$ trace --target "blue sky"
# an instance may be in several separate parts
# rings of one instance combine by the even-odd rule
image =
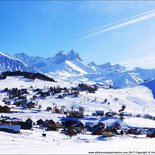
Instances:
[[[24,2],[16,1],[0,1],[0,51],[11,54],[23,52],[33,56],[42,56],[47,57],[54,56],[59,50],[69,51],[73,49],[78,52],[84,61],[88,63],[94,61],[98,64],[102,64],[106,62],[116,63],[120,63],[129,67],[134,67],[136,66],[146,68],[155,68],[155,1],[80,1],[22,1]]]

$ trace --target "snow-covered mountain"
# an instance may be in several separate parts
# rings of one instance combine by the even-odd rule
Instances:
[[[121,88],[130,86],[134,86],[143,82],[143,80],[138,77],[135,73],[131,71],[132,72],[128,71],[121,72],[117,71],[113,71],[115,72],[110,72],[109,74],[105,73],[107,74],[102,73],[94,74],[88,74],[85,76],[89,79],[90,79],[98,84],[102,85],[111,86],[117,88]]]
[[[111,86],[117,88],[121,88],[130,86],[134,86],[138,84],[140,84],[147,80],[151,80],[151,79],[155,78],[155,69],[148,69],[136,68],[132,70],[128,70],[123,66],[116,64],[113,65],[109,63],[101,64],[103,65],[98,65],[94,62],[92,62],[88,64],[84,63],[78,53],[71,50],[70,52],[66,53],[63,51],[58,52],[54,57],[44,58],[45,57],[32,56],[22,53],[16,54],[12,56],[11,57],[2,53],[0,53],[0,58],[1,62],[0,63],[0,71],[14,71],[18,70],[23,71],[30,71],[28,70],[40,72],[50,75],[53,79],[57,78],[57,80],[75,83],[82,82],[95,83],[99,85],[107,86]]]
[[[114,72],[122,72],[126,70],[127,69],[123,66],[118,65],[120,64],[111,65],[109,62],[101,65],[98,65],[94,62],[92,62],[87,65],[96,71],[96,73],[101,73],[106,75],[107,74]]]
[[[60,71],[66,71],[70,73],[81,74],[93,73],[94,71],[94,70],[84,63],[80,57],[78,53],[77,53],[72,50],[67,54],[66,54],[62,51],[58,52],[54,57],[45,58],[39,57],[32,57],[27,55],[23,53],[21,53],[14,55],[17,58],[21,60],[30,66],[31,66],[37,69],[42,72],[46,73]]]
[[[26,64],[19,60],[7,55],[2,53],[1,51],[0,53],[0,72],[9,71],[29,71],[31,70]]]

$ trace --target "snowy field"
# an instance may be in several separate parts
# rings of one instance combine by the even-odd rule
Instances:
[[[7,153],[16,154],[33,154],[31,153],[41,154],[86,154],[89,152],[126,152],[135,151],[144,152],[144,151],[148,152],[150,151],[155,152],[155,140],[153,137],[152,139],[144,137],[138,137],[138,138],[122,136],[120,137],[107,138],[103,138],[98,136],[86,135],[79,134],[78,136],[73,137],[70,139],[69,137],[57,132],[51,131],[53,132],[48,132],[46,137],[45,138],[41,136],[42,131],[38,129],[34,129],[33,131],[23,131],[19,134],[12,134],[0,132],[0,139],[1,137],[0,146],[0,153],[3,154]]]
[[[139,152],[150,151],[155,152],[155,138],[148,138],[144,135],[138,136],[128,135],[120,136],[116,136],[109,138],[104,138],[100,136],[95,136],[88,133],[82,133],[72,137],[72,138],[61,133],[54,131],[50,131],[46,132],[47,136],[46,137],[42,137],[43,130],[42,130],[34,126],[33,130],[23,130],[18,134],[13,134],[4,132],[0,132],[0,154],[10,153],[13,154],[30,154],[34,153],[41,154],[61,154],[59,153],[68,154],[82,154],[90,152],[118,152],[141,151]],[[106,112],[110,110],[114,111],[118,111],[122,105],[126,105],[125,112],[136,114],[149,114],[155,117],[155,101],[150,90],[143,86],[138,86],[132,88],[118,89],[113,90],[111,89],[100,89],[95,93],[92,94],[84,92],[80,93],[79,97],[75,98],[70,97],[66,97],[63,99],[56,99],[55,97],[51,96],[44,99],[38,99],[38,104],[42,105],[42,109],[39,113],[35,110],[25,110],[12,106],[13,111],[16,111],[16,113],[1,113],[0,115],[19,118],[23,120],[30,118],[34,121],[36,121],[40,118],[44,120],[48,119],[52,119],[55,121],[59,121],[64,115],[60,114],[56,114],[49,112],[45,111],[46,108],[55,104],[59,107],[63,105],[67,107],[67,108],[83,106],[85,109],[85,115],[89,115],[80,121],[87,122],[87,120],[94,122],[102,121],[104,124],[109,124],[119,120],[114,118],[113,119],[105,120],[101,117],[97,117],[89,116],[97,110],[103,110]],[[8,78],[5,80],[0,80],[0,89],[17,87],[18,88],[28,88],[28,91],[31,85],[35,88],[42,88],[46,89],[47,87],[59,85],[60,83],[54,83],[37,80],[32,82],[17,78]],[[147,119],[142,118],[130,117],[125,117],[121,125],[125,127],[138,127],[155,128],[155,121]],[[7,95],[4,93],[0,93],[0,105],[4,105],[1,99]],[[107,104],[103,102],[106,98],[110,104]],[[67,85],[61,83],[61,88],[62,87]]]

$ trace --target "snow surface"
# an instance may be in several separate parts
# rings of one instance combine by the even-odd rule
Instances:
[[[75,70],[79,71],[81,73],[86,74],[88,72],[86,72],[74,64],[73,62],[67,60],[64,62]]]
[[[72,98],[66,97],[65,100],[60,99],[56,99],[52,96],[48,97],[47,96],[46,103],[56,102],[58,105],[62,106],[61,105],[65,104],[65,106],[70,107],[74,104],[83,106],[87,109],[89,109],[86,111],[93,112],[94,110],[94,106],[99,110],[103,110],[107,111],[110,109],[117,111],[121,108],[121,106],[125,104],[126,106],[126,112],[137,113],[143,113],[145,107],[145,113],[149,113],[150,114],[155,115],[155,101],[153,98],[151,90],[150,91],[147,87],[141,86],[136,86],[138,87],[119,89],[104,89],[100,88],[96,93],[92,93],[92,94],[85,92],[81,92],[79,98]],[[32,86],[35,88],[43,88],[45,89],[50,87],[51,86],[56,86],[60,85],[62,87],[70,87],[72,86],[67,83],[57,83],[45,81],[37,80],[33,80],[35,81],[28,80],[28,81],[22,78],[6,77],[8,78],[4,80],[0,80],[0,89],[17,87],[20,88],[30,88],[28,87]],[[103,103],[104,99],[105,99],[109,100],[106,102],[110,102],[110,105],[106,104],[108,103]],[[41,104],[44,104],[45,100],[41,100],[38,102],[44,102]],[[119,101],[115,101],[115,98],[119,99],[117,100]]]
[[[39,154],[62,154],[82,154],[90,152],[117,152],[140,151],[155,151],[155,139],[153,138],[151,139],[144,136],[145,135],[135,137],[131,136],[117,136],[109,138],[105,138],[97,136],[94,136],[88,133],[83,134],[79,134],[71,138],[59,132],[51,131],[46,132],[47,136],[46,137],[42,137],[43,130],[39,129],[36,127],[31,130],[21,130],[21,133],[17,134],[9,134],[11,133],[0,132],[0,154],[10,153],[13,154],[34,154],[32,153]],[[147,87],[141,86],[137,86],[137,87],[121,89],[104,89],[100,88],[97,92],[92,94],[85,92],[80,92],[79,97],[75,98],[70,97],[66,97],[63,99],[57,99],[51,95],[45,99],[38,99],[38,104],[42,105],[42,111],[38,113],[36,109],[32,110],[25,110],[12,106],[12,109],[17,113],[0,113],[4,116],[15,117],[25,120],[30,117],[34,121],[35,121],[41,118],[44,120],[48,119],[52,119],[55,121],[59,121],[63,115],[59,114],[55,114],[44,110],[49,106],[53,107],[53,102],[59,107],[63,105],[69,109],[73,106],[75,108],[82,106],[85,108],[85,115],[91,114],[97,110],[103,110],[106,112],[110,110],[118,112],[119,109],[121,109],[122,105],[126,105],[125,112],[136,114],[149,114],[155,117],[155,101],[153,98],[152,92]],[[65,86],[70,87],[71,85],[65,82],[57,83],[49,82],[38,80],[33,81],[22,78],[13,77],[9,77],[4,80],[0,80],[0,89],[17,87],[18,88],[26,88],[30,91],[30,86],[33,86],[35,88],[43,88],[45,89],[51,86],[56,86],[60,85],[61,87]],[[147,119],[141,118],[126,117],[121,124],[125,127],[131,126],[132,127],[155,127],[155,121]],[[101,117],[87,116],[85,118],[80,120],[84,123],[88,122],[92,123],[96,123],[100,121],[108,125],[120,120],[116,117],[109,119],[105,119]],[[2,101],[3,97],[8,96],[4,93],[0,93],[0,105],[5,105]],[[108,102],[102,102],[107,98]]]
[[[20,134],[11,134],[0,132],[0,139],[1,137],[0,146],[0,154],[4,154],[8,153],[15,154],[88,154],[88,152],[138,152],[144,152],[144,151],[148,152],[150,151],[155,152],[154,145],[155,147],[155,142],[154,138],[151,139],[144,137],[135,138],[123,136],[121,137],[104,138],[96,136],[88,135],[84,135],[80,134],[76,137],[72,137],[71,140],[69,137],[55,131],[46,133],[47,135],[46,137],[42,137],[42,131],[39,129],[35,129],[32,131],[27,131],[23,130]]]

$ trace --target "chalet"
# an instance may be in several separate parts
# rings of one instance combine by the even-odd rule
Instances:
[[[93,132],[97,132],[95,131],[99,129],[104,129],[105,127],[105,125],[101,122],[100,122],[96,124],[97,123],[86,122],[85,129],[87,131],[92,132],[93,135]]]
[[[62,126],[61,124],[61,126],[64,130],[65,131],[69,128],[74,127],[72,126],[76,126],[76,125],[78,121],[78,120],[70,118],[62,118],[61,121]]]
[[[85,131],[87,131],[91,132],[95,129],[96,125],[96,124],[88,122],[86,122],[85,129]]]
[[[117,130],[121,129],[121,126],[119,122],[116,122],[112,124],[111,127],[112,128],[116,129]]]
[[[142,133],[141,129],[135,128],[131,128],[127,130],[127,134],[128,134],[141,135]]]
[[[39,125],[43,125],[44,123],[45,122],[41,119],[40,119],[36,122],[38,126]]]
[[[150,128],[147,132],[146,136],[151,138],[155,138],[155,128]]]
[[[77,135],[77,131],[74,129],[70,127],[70,128],[67,129],[65,133],[67,134],[65,135],[69,135],[71,138],[73,135]]]
[[[41,99],[42,98],[47,98],[45,97],[50,96],[50,93],[49,92],[45,92],[44,92],[41,91],[36,94],[40,94]]]
[[[122,130],[121,129],[119,134],[121,135],[124,135],[124,131]]]
[[[47,107],[46,110],[47,111],[52,111],[52,108],[51,107]]]
[[[8,88],[4,88],[3,92],[8,92],[9,89]]]
[[[20,126],[20,129],[25,129],[29,130],[32,129],[32,122],[24,122],[20,120],[16,119],[2,119],[4,120],[0,120],[1,124],[5,124],[18,125]]]
[[[45,120],[44,124],[47,128],[48,127],[55,125],[55,123],[52,119],[50,120]]]
[[[21,129],[30,130],[32,129],[32,122],[27,122],[19,121],[15,121],[13,122],[12,120],[11,124],[20,125],[21,127]]]
[[[155,117],[152,116],[148,114],[145,114],[144,117],[145,118],[153,120],[155,120]]]
[[[10,112],[10,108],[7,106],[1,106],[0,104],[0,113],[9,113]]]
[[[29,118],[25,120],[27,121],[26,122],[34,123],[33,122],[30,118]]]
[[[105,125],[104,124],[100,122],[101,123],[96,124],[98,125],[93,126],[92,130],[93,128],[92,132],[92,135],[102,135],[103,130],[105,127]]]
[[[104,116],[104,111],[100,110],[97,110],[93,113],[91,114],[94,116]]]
[[[55,131],[59,128],[55,125],[57,124],[52,120],[46,120],[44,123],[45,127],[47,127],[47,131],[50,130]]]
[[[105,137],[112,137],[113,136],[113,132],[112,131],[108,131],[104,130],[102,133],[102,136]]]
[[[84,107],[79,107],[78,110],[73,110],[73,109],[72,107],[72,111],[71,109],[68,113],[68,116],[66,117],[73,118],[83,118],[84,116]]]
[[[126,116],[131,117],[132,115],[133,114],[129,113],[122,111],[124,112],[120,112],[119,115],[120,116]]]
[[[106,112],[105,115],[105,116],[110,117],[114,117],[112,116],[119,115],[115,112],[109,111],[110,112]]]
[[[102,135],[102,133],[103,129],[98,127],[97,127],[92,131],[92,135]]]
[[[27,101],[26,97],[22,98],[19,99],[19,98],[14,99],[14,103],[13,104],[17,106],[21,106],[27,102]]]
[[[37,93],[42,91],[42,89],[37,88],[32,90],[34,91],[32,92],[37,92]]]
[[[85,84],[81,83],[83,84],[78,84],[78,87],[77,88],[81,91],[88,91],[90,93],[95,93],[95,91],[99,88],[95,85],[91,85],[93,86]]]
[[[13,133],[19,133],[20,131],[20,125],[4,124],[0,124],[0,131],[3,131]]]
[[[59,95],[55,98],[60,99],[64,99],[64,96],[63,95]]]
[[[21,105],[24,109],[27,108],[32,109],[30,108],[35,108],[36,104],[35,106],[35,103],[30,101],[30,102],[21,103],[23,104]]]
[[[78,132],[76,133],[81,133],[84,129],[84,125],[81,121],[77,121],[77,123],[73,125],[73,129],[74,129]]]
[[[61,113],[61,111],[57,108],[59,107],[55,106],[53,108],[53,112],[56,113]]]
[[[68,116],[66,117],[73,118],[83,118],[83,115],[78,112],[80,111],[70,111]]]
[[[56,128],[61,128],[62,126],[63,125],[59,122],[56,122],[55,124]]]
[[[110,127],[112,126],[109,127],[107,126],[106,130],[112,132],[114,136],[115,135],[119,135],[121,133],[119,133],[117,128],[115,127]]]
[[[29,109],[34,108],[35,108],[35,103],[33,102],[29,102],[28,101],[27,106]]]

